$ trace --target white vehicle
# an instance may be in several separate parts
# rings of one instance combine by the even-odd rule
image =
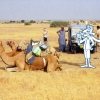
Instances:
[[[78,33],[79,36],[80,34],[80,32],[85,29],[86,29],[86,25],[84,24],[77,24],[73,25],[70,25],[68,29],[69,30],[68,33],[68,42],[69,50],[73,53],[75,54],[76,53],[80,51],[81,50],[83,50],[83,43],[79,43],[78,38],[77,40],[76,34]],[[95,44],[92,48],[94,49],[90,51],[93,53],[95,52],[95,46],[96,48]],[[83,38],[82,36],[81,38]]]

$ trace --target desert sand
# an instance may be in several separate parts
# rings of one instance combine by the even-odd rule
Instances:
[[[85,64],[85,62],[84,53],[82,52],[74,54],[72,54],[68,51],[61,53],[61,55],[59,61],[62,65],[62,71],[56,71],[49,73],[47,73],[43,71],[37,70],[39,71],[33,71],[13,72],[9,72],[5,71],[5,67],[8,66],[4,64],[0,58],[0,100],[99,100],[100,98],[100,52],[97,52],[93,54],[91,54],[91,64],[96,67],[95,69],[89,68],[80,68],[80,66]],[[50,44],[51,45],[56,48],[58,47],[58,37],[56,33],[56,31],[60,29],[59,27],[57,28],[51,28],[50,29],[49,24],[33,24],[28,26],[23,24],[0,24],[0,40],[4,41],[3,42],[3,45],[7,53],[8,52],[12,50],[6,45],[6,41],[11,40],[15,41],[15,42],[17,46],[19,42],[22,38],[23,39],[29,42],[31,38],[35,40],[42,40],[43,34],[43,28],[46,27],[48,31],[48,40]],[[66,26],[65,29],[69,29]],[[67,32],[66,34],[66,39],[67,37]]]

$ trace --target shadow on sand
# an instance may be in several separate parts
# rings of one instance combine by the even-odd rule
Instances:
[[[59,61],[59,64],[65,64],[77,66],[80,66],[84,64],[84,62],[82,63],[75,63],[64,61]]]

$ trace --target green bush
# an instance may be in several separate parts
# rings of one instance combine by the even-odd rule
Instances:
[[[36,21],[31,20],[30,23],[36,23]]]
[[[26,20],[21,20],[22,23],[26,22],[24,21]]]
[[[24,25],[31,25],[31,23],[29,22],[25,22]]]
[[[69,22],[63,21],[53,21],[50,25],[50,27],[61,27],[62,26],[67,27],[69,24]]]

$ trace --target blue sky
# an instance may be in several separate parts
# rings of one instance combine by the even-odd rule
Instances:
[[[100,0],[0,0],[0,20],[100,20]]]

